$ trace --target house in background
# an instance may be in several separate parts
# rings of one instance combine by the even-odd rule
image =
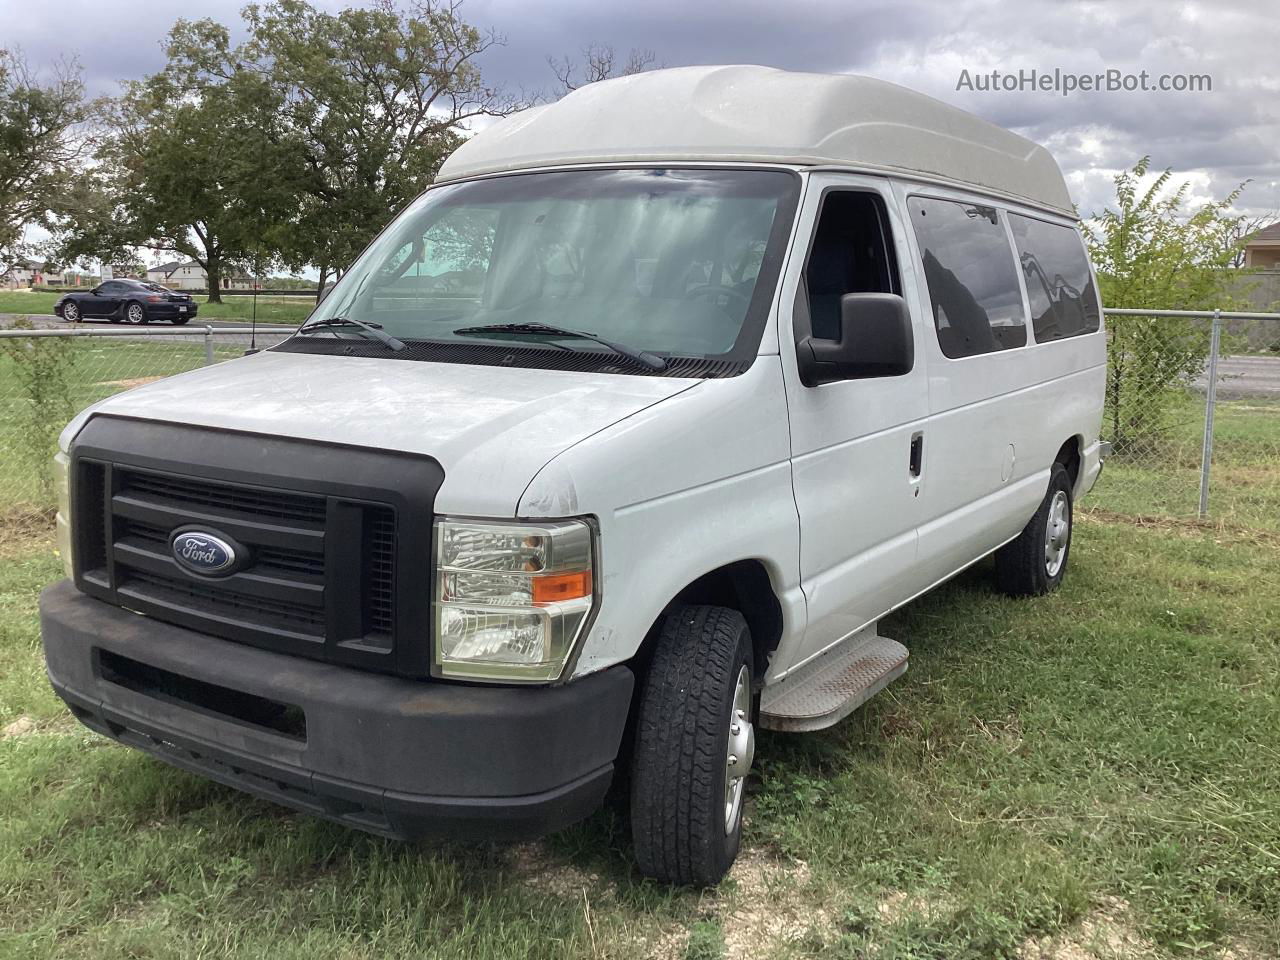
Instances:
[[[147,268],[146,280],[177,290],[206,290],[208,283],[207,275],[203,267],[195,262],[172,261]],[[222,290],[252,290],[254,285],[252,278],[240,270],[228,269],[221,278]]]
[[[1243,265],[1247,268],[1280,269],[1280,221],[1257,231],[1249,237],[1245,245],[1245,261]]]
[[[35,288],[47,286],[50,281],[57,283],[61,281],[61,276],[56,274],[45,275],[44,262],[28,259],[20,259],[5,273],[0,276],[0,284],[10,289],[26,288],[31,287]]]

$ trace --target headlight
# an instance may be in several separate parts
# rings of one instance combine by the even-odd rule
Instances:
[[[53,458],[53,467],[57,501],[57,513],[55,517],[56,539],[57,550],[62,560],[64,571],[67,577],[73,577],[72,542],[70,528],[69,457],[60,450]]]
[[[592,528],[580,520],[537,523],[438,520],[435,525],[436,565],[434,596],[435,620],[435,663],[440,676],[503,681],[550,681],[559,677],[594,604]]]

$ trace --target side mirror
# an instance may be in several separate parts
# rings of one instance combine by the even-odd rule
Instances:
[[[914,364],[914,346],[910,315],[904,299],[896,294],[872,293],[851,293],[840,297],[841,335],[839,341],[806,336],[797,343],[797,358],[802,384],[810,387],[843,380],[898,376],[911,372]]]
[[[91,295],[97,296],[101,294],[102,288],[98,287],[90,291]]]

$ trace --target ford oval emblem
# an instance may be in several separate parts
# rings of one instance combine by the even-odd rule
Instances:
[[[171,553],[179,565],[194,573],[206,576],[215,576],[229,573],[239,560],[235,547],[225,539],[205,531],[189,530],[177,533],[171,540]]]

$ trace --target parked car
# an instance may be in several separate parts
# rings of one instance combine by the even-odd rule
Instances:
[[[166,320],[175,325],[185,324],[197,314],[198,306],[190,295],[170,290],[156,283],[127,279],[107,280],[87,293],[69,293],[62,296],[54,306],[55,314],[69,322],[77,322],[84,319],[108,319],[114,323],[146,324],[155,321]]]
[[[907,670],[908,646],[878,633],[882,617],[991,553],[998,588],[1017,597],[1054,591],[1067,575],[1074,505],[1101,472],[1105,347],[1098,293],[1061,172],[1044,148],[944,104],[877,80],[738,67],[689,67],[595,83],[484,129],[449,157],[434,184],[374,240],[295,336],[268,350],[115,395],[76,418],[61,435],[59,537],[69,579],[44,591],[40,618],[52,686],[89,728],[209,778],[378,834],[524,835],[558,829],[591,813],[617,780],[628,792],[635,859],[644,873],[675,883],[715,883],[735,860],[758,728],[812,732],[835,723]],[[445,287],[417,278],[465,277]]]

